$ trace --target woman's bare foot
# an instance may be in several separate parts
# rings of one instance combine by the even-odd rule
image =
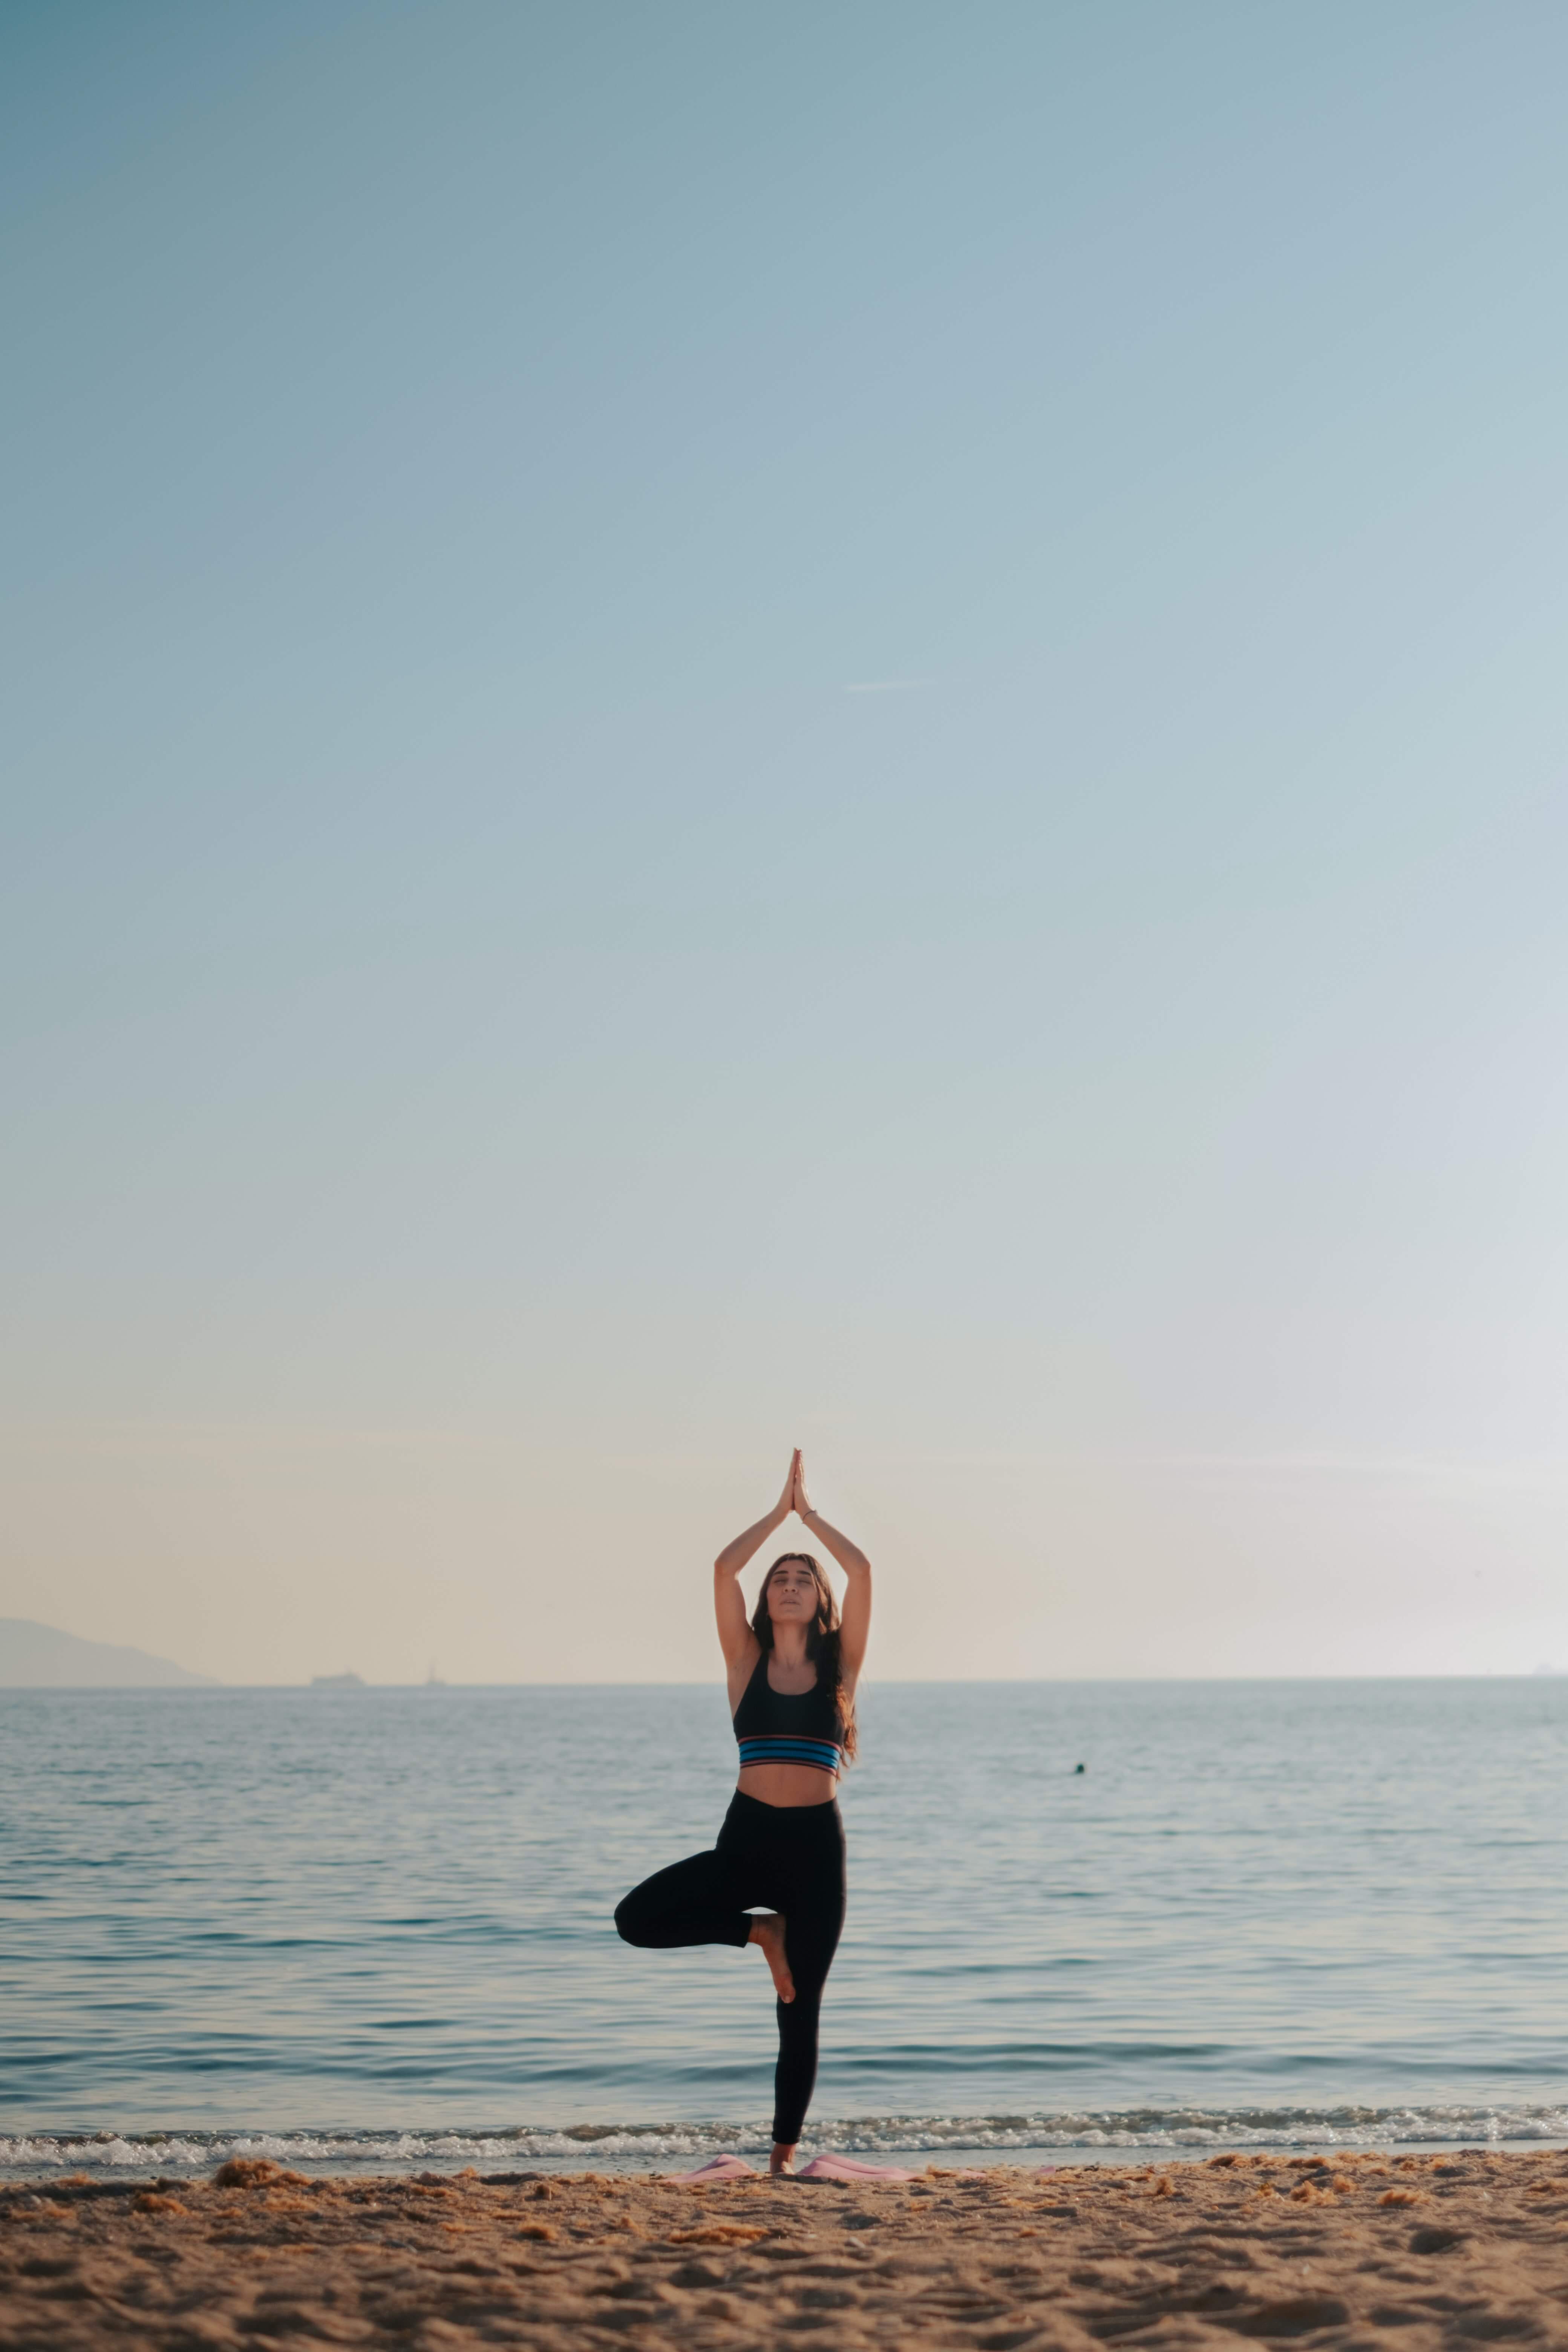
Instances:
[[[795,1987],[785,1954],[785,1919],[782,1914],[768,1914],[753,1916],[748,1940],[763,1948],[779,2000],[788,2004],[795,1999]]]
[[[797,2144],[773,2143],[770,2158],[770,2177],[793,2176]]]

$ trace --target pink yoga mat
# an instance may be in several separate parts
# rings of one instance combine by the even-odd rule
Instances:
[[[813,2158],[795,2178],[804,2180],[825,2180],[843,2182],[907,2182],[921,2177],[917,2172],[896,2168],[874,2166],[848,2157],[824,2155]],[[758,2176],[756,2168],[737,2154],[727,2152],[716,2156],[694,2170],[668,2177],[682,2181],[700,2181]],[[963,2171],[954,2176],[964,2180],[984,2178],[979,2171]],[[1053,2172],[1060,2168],[1047,2163],[1036,2168],[1042,2174]]]
[[[847,2183],[909,2182],[919,2177],[915,2172],[897,2168],[874,2166],[848,2157],[827,2154],[816,2157],[797,2176],[801,2180],[823,2180]]]
[[[845,2184],[910,2181],[918,2177],[913,2171],[871,2165],[851,2158],[824,2154],[814,2158],[797,2174],[790,2177],[804,2181],[828,2181]],[[713,2158],[693,2170],[670,2177],[684,2182],[700,2182],[760,2177],[753,2167],[740,2156],[727,2151]]]

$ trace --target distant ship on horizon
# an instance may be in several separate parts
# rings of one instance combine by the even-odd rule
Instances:
[[[318,1675],[311,1677],[310,1687],[329,1689],[366,1688],[363,1676],[346,1670],[338,1674]]]

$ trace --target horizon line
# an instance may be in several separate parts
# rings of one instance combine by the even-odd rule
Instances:
[[[334,1675],[304,1681],[226,1682],[211,1677],[189,1683],[0,1683],[0,1699],[26,1693],[51,1695],[100,1695],[112,1692],[175,1697],[317,1690],[324,1695],[353,1696],[354,1692],[459,1690],[712,1690],[721,1687],[717,1679],[643,1678],[614,1681],[565,1677],[544,1681],[472,1682],[448,1678],[374,1682],[359,1676],[348,1683]],[[882,1676],[861,1679],[871,1687],[1064,1687],[1125,1685],[1210,1687],[1219,1685],[1254,1685],[1415,1682],[1568,1681],[1568,1668],[1542,1665],[1503,1669],[1176,1675],[1154,1674],[1091,1674],[1052,1675]]]

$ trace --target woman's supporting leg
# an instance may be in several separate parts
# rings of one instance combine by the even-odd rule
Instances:
[[[793,2147],[798,2140],[816,2079],[820,2011],[826,1979],[842,1926],[842,1906],[833,1912],[787,1916],[786,1949],[795,1990],[792,2002],[776,2002],[779,2037],[773,2137],[775,2144]]]
[[[836,1806],[823,1809],[810,1824],[809,1839],[790,1853],[785,1882],[776,1896],[786,1915],[785,1948],[795,1990],[793,2001],[777,2003],[779,2042],[773,2135],[776,2148],[792,2148],[798,2140],[816,2081],[821,2003],[827,1976],[841,1932],[845,1915],[845,1849],[840,1818]]]
[[[668,1948],[704,1944],[728,1944],[743,1948],[751,1938],[752,1921],[742,1906],[742,1895],[732,1859],[710,1849],[658,1871],[632,1890],[616,1907],[615,1921],[623,1940],[644,1948]]]

